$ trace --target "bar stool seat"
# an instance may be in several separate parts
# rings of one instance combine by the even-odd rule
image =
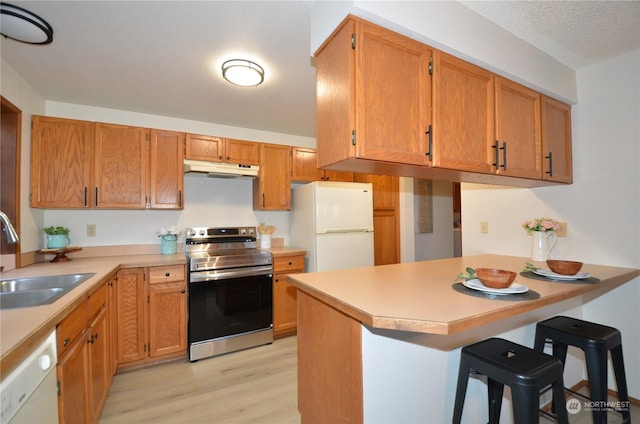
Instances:
[[[553,355],[561,361],[564,369],[568,346],[575,346],[584,351],[589,385],[590,399],[595,402],[606,402],[608,394],[607,363],[608,355],[610,351],[618,392],[619,400],[628,404],[629,400],[623,358],[621,333],[616,328],[564,316],[556,316],[536,324],[536,331],[534,349],[540,352],[544,352],[544,346],[547,340],[552,341]],[[594,424],[607,423],[607,411],[603,408],[592,408]],[[625,422],[630,422],[630,410],[628,406],[625,410],[620,411]]]
[[[564,405],[564,388],[561,362],[556,358],[521,345],[499,338],[491,338],[462,348],[453,417],[453,424],[460,424],[469,374],[473,372],[487,376],[488,382],[489,412],[489,423],[499,423],[504,385],[511,387],[513,413],[519,423],[539,423],[539,393],[548,386],[552,386],[554,402]],[[557,418],[559,423],[568,423],[566,408],[558,408]]]

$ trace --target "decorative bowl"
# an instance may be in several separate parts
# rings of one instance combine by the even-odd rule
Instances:
[[[489,288],[502,289],[509,287],[514,280],[517,274],[514,272],[500,269],[490,268],[475,268],[475,274],[482,284]]]
[[[550,269],[555,273],[565,275],[574,275],[578,273],[581,268],[583,264],[582,262],[573,261],[555,260],[547,260],[546,262]]]

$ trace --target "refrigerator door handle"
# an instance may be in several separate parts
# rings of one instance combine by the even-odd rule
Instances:
[[[368,232],[372,232],[375,230],[371,227],[369,228],[352,228],[330,229],[318,229],[315,234],[326,234],[347,233],[357,233]]]

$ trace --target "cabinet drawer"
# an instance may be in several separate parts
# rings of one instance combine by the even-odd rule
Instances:
[[[274,269],[274,273],[288,272],[291,271],[304,272],[304,255],[297,255],[295,256],[288,256],[274,257],[273,265]]]
[[[84,331],[88,323],[89,317],[89,310],[88,301],[85,301],[59,323],[57,327],[57,353],[60,357],[68,347],[70,347],[74,339]]]
[[[106,302],[106,295],[107,293],[106,284],[97,289],[89,298],[88,303],[89,304],[88,309],[89,317],[92,317],[98,313]]]
[[[152,267],[149,270],[149,283],[154,284],[184,281],[185,279],[185,269],[184,265],[172,265],[174,266]]]

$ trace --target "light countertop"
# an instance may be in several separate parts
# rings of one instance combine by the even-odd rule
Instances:
[[[563,283],[526,278],[519,274],[525,267],[525,262],[532,262],[530,258],[498,255],[481,255],[466,257],[331,271],[289,275],[290,282],[299,289],[366,325],[374,328],[411,331],[432,334],[449,335],[508,318],[549,305],[580,296],[599,295],[627,282],[640,275],[640,270],[636,269],[585,264],[580,272],[587,272],[602,281],[593,284],[569,282]],[[505,269],[519,273],[514,283],[523,284],[541,295],[538,299],[515,301],[486,299],[458,292],[452,288],[455,277],[468,267],[475,268],[484,267]],[[547,268],[545,263],[533,263],[537,266]]]
[[[83,273],[95,273],[95,275],[51,304],[33,307],[0,310],[0,372],[3,377],[16,367],[26,354],[49,334],[61,320],[86,298],[93,291],[120,269],[131,268],[185,264],[186,260],[183,254],[168,255],[152,254],[145,255],[110,256],[97,258],[78,258],[68,262],[48,263],[39,263],[23,268],[2,272],[1,278],[5,279]]]
[[[5,279],[83,273],[95,273],[95,275],[51,304],[34,307],[0,310],[0,373],[3,377],[13,369],[27,353],[48,335],[60,321],[84,300],[91,292],[104,283],[120,269],[185,264],[187,259],[181,252],[174,255],[148,254],[93,257],[79,257],[67,262],[52,263],[48,262],[36,264],[23,268],[2,272],[1,279]],[[275,257],[281,256],[305,254],[304,250],[286,246],[275,246],[267,250]]]

